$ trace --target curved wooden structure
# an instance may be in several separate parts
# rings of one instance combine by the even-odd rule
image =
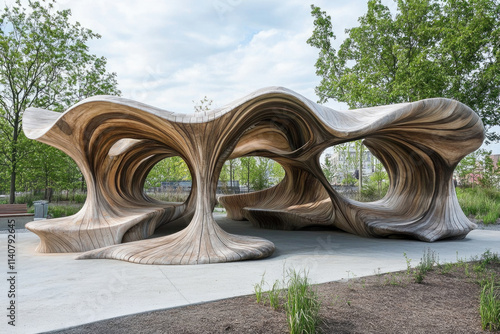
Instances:
[[[357,235],[382,237],[393,235],[402,235],[427,241],[449,238],[463,238],[475,225],[469,221],[460,208],[455,194],[452,178],[453,169],[463,157],[480,146],[485,135],[481,119],[468,107],[456,101],[445,99],[431,99],[410,103],[339,112],[314,103],[287,89],[274,87],[260,90],[221,109],[188,115],[172,113],[118,97],[99,96],[84,100],[62,114],[33,108],[26,110],[22,126],[28,138],[35,139],[62,150],[76,161],[87,182],[88,191],[87,200],[81,211],[74,216],[30,223],[26,227],[40,237],[39,252],[85,252],[78,258],[109,258],[149,264],[188,264],[222,262],[261,258],[272,254],[275,245],[261,238],[233,235],[222,230],[212,218],[218,176],[225,160],[243,156],[257,155],[274,159],[284,167],[287,176],[276,187],[254,193],[220,197],[231,219],[247,219],[259,226],[268,228],[295,229],[314,225],[333,226]],[[390,189],[382,200],[371,203],[360,203],[342,197],[330,185],[321,171],[319,157],[327,147],[361,138],[374,155],[385,165],[390,178]],[[161,203],[143,194],[144,181],[151,168],[159,161],[170,156],[181,156],[188,165],[193,181],[191,196],[183,204]],[[186,228],[177,233],[163,237],[143,240],[151,235],[158,226],[175,220],[185,220]]]

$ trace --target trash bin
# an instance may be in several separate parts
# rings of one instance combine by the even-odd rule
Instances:
[[[41,220],[46,219],[48,210],[48,201],[42,200],[37,200],[39,201],[34,201],[35,213],[34,220]]]

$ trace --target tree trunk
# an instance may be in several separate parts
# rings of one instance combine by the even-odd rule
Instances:
[[[14,204],[16,195],[16,184],[17,166],[17,162],[18,154],[17,150],[18,134],[20,129],[19,112],[18,108],[14,108],[14,118],[12,142],[11,159],[12,167],[11,171],[10,194],[10,204]]]
[[[250,191],[250,186],[249,188],[250,182],[250,162],[248,159],[247,164],[247,193],[251,192]]]
[[[228,192],[233,193],[233,162],[231,159],[229,162],[229,172],[230,190],[230,191]]]
[[[362,189],[362,185],[363,185],[362,181],[363,177],[362,178],[363,172],[363,145],[364,144],[360,143],[359,152],[360,155],[359,160],[359,193],[361,196]]]
[[[14,129],[14,132],[11,155],[11,159],[12,167],[11,171],[10,190],[10,204],[14,204],[15,203],[16,191],[16,187],[17,165],[17,129]]]
[[[47,199],[49,203],[52,202],[53,188],[48,188],[48,192],[47,192],[48,194]]]
[[[81,176],[81,191],[83,194],[84,190],[85,180],[83,175],[84,174],[80,172]]]

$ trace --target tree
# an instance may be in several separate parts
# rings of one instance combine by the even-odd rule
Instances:
[[[235,179],[235,175],[240,163],[239,159],[229,159],[231,160],[226,160],[222,168],[220,173],[219,180],[225,183],[224,187],[226,192],[228,191],[232,192],[234,191],[234,187],[236,187]]]
[[[338,167],[336,164],[332,163],[331,158],[331,156],[327,155],[326,154],[325,159],[323,164],[321,164],[322,170],[326,178],[330,184],[333,184],[336,180],[338,176],[338,170],[337,172]]]
[[[16,181],[19,165],[32,154],[33,143],[25,138],[21,130],[23,111],[30,107],[36,107],[61,111],[85,97],[100,94],[121,94],[117,88],[116,73],[106,73],[106,60],[89,53],[87,41],[101,36],[88,29],[81,27],[79,23],[73,24],[69,22],[70,10],[54,11],[53,7],[54,1],[28,1],[27,9],[18,0],[10,7],[6,6],[0,17],[0,119],[1,144],[0,158],[10,173],[10,204],[15,201]]]
[[[500,6],[497,0],[475,0],[471,1],[455,0],[397,0],[397,12],[393,13],[378,0],[369,0],[367,13],[359,18],[359,26],[346,30],[348,36],[341,44],[337,52],[332,43],[335,38],[330,17],[318,7],[311,5],[315,28],[307,43],[319,50],[319,56],[315,65],[317,75],[321,77],[321,83],[316,89],[320,104],[331,99],[347,103],[350,108],[356,108],[420,100],[425,98],[444,97],[456,99],[478,112],[487,128],[500,123],[500,84]],[[489,132],[488,139],[493,140],[500,139],[497,133]]]
[[[251,173],[252,175],[256,164],[256,158],[254,157],[243,157],[239,158],[240,162],[238,171],[239,179],[241,183],[246,185],[247,189],[247,193],[248,192],[250,191]]]
[[[151,170],[146,178],[144,187],[145,189],[160,187],[162,182],[166,181],[170,182],[183,181],[187,181],[191,180],[191,175],[189,169],[187,165],[181,157],[177,156],[173,156],[162,160],[155,165]]]
[[[335,165],[334,169],[338,177],[337,183],[338,181],[343,185],[354,185],[357,180],[355,176],[357,170],[357,178],[359,179],[360,174],[359,172],[360,162],[362,159],[362,155],[360,155],[361,141],[356,141],[354,142],[349,142],[337,145],[336,144],[333,148],[335,158],[332,164]]]
[[[473,187],[478,184],[484,187],[489,188],[498,187],[499,183],[500,171],[498,167],[496,168],[491,157],[491,151],[480,149],[471,153],[462,159],[455,169],[460,181],[460,185],[465,186],[471,186]]]
[[[251,173],[250,180],[251,187],[255,190],[262,190],[268,188],[270,184],[269,181],[269,169],[271,165],[272,160],[266,158],[260,157],[256,157],[256,163]]]
[[[281,165],[275,161],[274,160],[270,160],[270,164],[269,177],[270,175],[269,181],[271,186],[277,184],[282,181],[285,176],[285,171]]]
[[[455,170],[458,175],[459,179],[459,184],[463,186],[473,186],[478,180],[479,171],[478,169],[479,161],[479,157],[480,153],[477,151],[470,154],[463,158],[457,166]]]
[[[482,175],[480,179],[480,183],[483,187],[488,188],[493,188],[498,187],[498,181],[499,173],[498,168],[495,167],[493,160],[491,157],[492,151],[484,151],[484,154],[482,158]]]
[[[389,184],[389,178],[387,173],[381,162],[377,160],[379,159],[374,158],[374,170],[369,179],[369,183],[374,183],[376,187],[376,194],[378,198],[381,198],[386,192],[388,188]],[[366,185],[369,186],[371,185]]]

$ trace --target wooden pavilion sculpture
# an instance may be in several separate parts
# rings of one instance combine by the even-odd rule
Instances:
[[[220,202],[226,207],[229,218],[249,220],[257,226],[282,229],[298,229],[309,226],[331,226],[361,236],[382,237],[400,235],[427,241],[464,237],[475,227],[462,212],[456,197],[452,180],[453,170],[462,158],[479,147],[484,139],[484,129],[480,118],[467,106],[449,99],[429,99],[416,102],[339,112],[314,103],[294,92],[280,87],[262,89],[221,109],[188,115],[173,113],[118,97],[98,96],[84,100],[63,113],[31,108],[24,113],[23,126],[26,136],[53,146],[65,152],[76,161],[87,182],[87,199],[82,209],[75,216],[32,222],[25,226],[40,237],[39,252],[84,252],[78,258],[108,258],[148,264],[198,264],[263,258],[273,253],[275,244],[264,239],[230,234],[222,230],[211,215],[216,202],[216,186],[223,163],[228,159],[245,156],[260,156],[273,159],[284,167],[286,175],[279,185],[259,192],[221,197]],[[361,203],[343,197],[334,190],[322,172],[319,161],[321,154],[327,147],[364,138],[364,143],[386,168],[390,179],[390,187],[384,199],[370,203]],[[162,203],[146,196],[142,190],[148,173],[157,162],[170,156],[180,156],[188,164],[193,180],[191,195],[184,203]],[[179,232],[159,238],[146,239],[161,225],[174,221],[185,221],[186,227]]]

